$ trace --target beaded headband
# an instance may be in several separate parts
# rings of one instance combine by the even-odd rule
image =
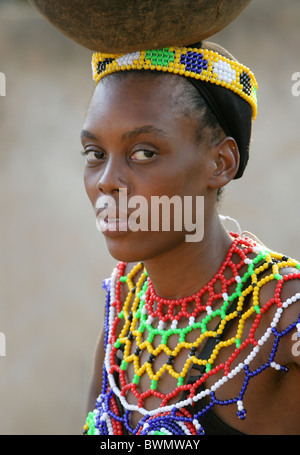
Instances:
[[[236,61],[227,58],[214,51],[208,49],[168,47],[160,50],[154,50],[140,51],[123,55],[119,54],[94,53],[92,59],[93,78],[96,84],[106,75],[120,71],[137,70],[153,70],[166,72],[177,74],[222,86],[238,95],[245,100],[251,105],[253,114],[253,121],[257,113],[257,99],[256,95],[257,87],[257,83],[254,75],[248,68]]]

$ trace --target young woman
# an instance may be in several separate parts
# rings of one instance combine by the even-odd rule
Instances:
[[[241,177],[247,164],[252,122],[256,114],[256,82],[253,74],[223,49],[208,42],[186,48],[170,48],[121,56],[95,54],[93,58],[94,78],[97,84],[82,132],[83,152],[86,158],[85,187],[110,252],[119,262],[110,279],[105,280],[107,295],[104,330],[99,339],[87,421],[83,431],[88,434],[191,434],[300,434],[299,358],[293,349],[300,326],[299,312],[300,284],[299,264],[294,260],[275,252],[247,236],[226,231],[218,213],[218,199],[222,188],[233,179]],[[164,230],[160,219],[157,230],[152,228],[154,198],[169,201],[190,201],[195,231],[201,225],[201,238],[190,242],[191,224],[186,224],[187,211],[170,210],[169,228]],[[204,205],[197,204],[198,196],[204,199]],[[176,228],[178,219],[182,229]]]

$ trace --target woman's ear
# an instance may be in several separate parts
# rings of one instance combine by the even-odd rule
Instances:
[[[226,137],[213,147],[212,152],[213,167],[211,175],[209,182],[209,187],[215,189],[223,187],[233,179],[238,171],[240,159],[238,147],[235,140],[231,137]]]

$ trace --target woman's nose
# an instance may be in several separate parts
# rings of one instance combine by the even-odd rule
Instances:
[[[109,158],[106,163],[99,178],[97,185],[98,190],[103,193],[108,194],[118,191],[122,188],[126,188],[129,190],[128,186],[129,186],[127,181],[125,177],[125,170],[126,164],[121,162],[119,159]]]

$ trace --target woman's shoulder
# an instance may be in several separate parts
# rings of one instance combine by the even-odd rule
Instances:
[[[287,254],[283,254],[258,242],[257,245],[257,258],[259,259],[252,270],[256,288],[256,297],[259,304],[261,316],[264,315],[265,326],[270,326],[274,335],[279,339],[287,338],[287,342],[281,343],[282,347],[280,353],[283,360],[295,363],[295,358],[291,358],[293,340],[289,337],[284,336],[296,332],[300,333],[300,262]]]

